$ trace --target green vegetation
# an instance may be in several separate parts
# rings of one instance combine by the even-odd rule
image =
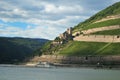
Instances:
[[[107,54],[112,55],[116,55],[120,54],[119,52],[120,44],[120,43],[103,43],[99,42],[101,43],[97,42],[83,42],[73,41],[71,42],[70,42],[65,46],[64,47],[60,52],[61,55],[75,56],[86,55],[109,55]]]
[[[51,45],[51,42],[46,44],[42,49],[43,54],[57,54],[62,55],[73,56],[90,55],[120,55],[120,49],[119,51],[120,45],[120,43],[110,43],[94,42],[84,42],[72,41],[68,40],[67,42],[59,45]],[[116,19],[113,19],[100,22],[94,23],[97,21],[102,19],[103,18],[107,18],[105,17],[110,16],[119,15],[120,13],[120,2],[118,2],[103,10],[94,15],[85,21],[80,23],[76,26],[73,28],[73,32],[78,31],[85,30],[93,28],[103,27],[105,26],[120,25],[120,18]],[[120,29],[116,29],[116,30],[103,31],[94,33],[95,34],[112,35],[119,35],[120,33]],[[58,41],[61,39],[57,38],[54,40]]]
[[[50,42],[49,42],[45,45],[44,46],[42,49],[44,51],[41,51],[45,54],[56,54],[70,56],[79,56],[83,55],[81,56],[86,55],[120,55],[119,51],[120,45],[120,43],[106,43],[102,42],[104,43],[100,42],[86,42],[72,41],[68,41],[70,42],[61,45],[55,46],[50,47]]]
[[[47,41],[49,42],[45,43],[45,45],[43,45],[41,49],[43,53],[47,51],[49,51],[51,45],[51,41]]]
[[[102,31],[93,33],[91,34],[102,35],[120,35],[120,29],[116,29],[114,30]]]
[[[14,38],[0,37],[0,63],[15,63],[19,62],[24,61],[24,59],[28,58],[35,55],[39,55],[41,54],[40,52],[38,53],[34,50],[38,50],[38,48],[41,48],[42,44],[43,46],[45,42],[49,40],[41,39],[37,39],[23,38]]]
[[[50,41],[48,42],[43,46],[42,45],[41,52],[44,54],[51,54],[49,55],[53,54],[54,51],[54,53],[57,52],[57,54],[59,50],[63,48],[65,48],[63,47],[67,44],[61,44],[63,45],[57,44],[55,45],[51,43],[53,42]]]
[[[7,39],[11,42],[13,42],[17,44],[25,46],[33,50],[35,50],[39,48],[43,45],[45,44],[43,43],[45,43],[49,40],[43,39],[38,39],[24,38],[9,38]]]
[[[97,23],[94,23],[87,26],[82,29],[85,30],[95,28],[107,26],[118,25],[120,25],[120,19],[112,19],[114,20],[109,20]]]
[[[98,27],[101,27],[104,26],[104,25],[99,26],[98,24],[94,24],[94,25],[91,24],[94,22],[103,18],[107,17],[107,16],[110,16],[110,15],[117,15],[117,14],[120,14],[120,2],[118,2],[106,8],[107,8],[99,12],[88,19],[86,21],[79,23],[77,26],[74,27],[74,31],[84,28],[84,29],[87,29],[87,28],[93,28],[91,26],[97,25]],[[114,22],[110,23],[110,26],[112,23],[114,24]],[[85,28],[86,26],[87,28]],[[91,25],[91,26],[88,26]],[[107,26],[105,25],[105,26]],[[108,25],[108,24],[107,24]]]

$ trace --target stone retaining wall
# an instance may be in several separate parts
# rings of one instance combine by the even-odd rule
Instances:
[[[101,31],[109,30],[120,29],[120,25],[116,25],[112,26],[104,27],[99,28],[95,28],[82,31],[84,35],[85,34],[89,34]]]
[[[96,23],[109,20],[114,19],[119,19],[120,18],[120,14],[117,15],[109,16],[108,16],[104,18],[102,18],[102,19],[95,22],[93,23]]]
[[[120,25],[114,25],[112,26],[108,26],[97,28],[90,29],[81,31],[83,34],[89,34],[101,31],[109,30],[120,29]],[[80,34],[80,32],[76,32],[72,35],[75,36],[76,34]]]
[[[64,56],[50,55],[43,55],[39,57],[35,57],[32,61],[37,62],[45,62],[56,63],[71,64],[97,64],[98,62],[104,64],[117,64],[118,65],[119,64],[120,66],[120,55],[116,55],[112,56],[111,55],[107,56],[89,56],[91,55],[85,56],[78,56],[80,57],[76,56]]]
[[[106,35],[87,35],[83,36],[85,35],[82,35],[78,36],[72,39],[75,41],[80,41],[93,42],[111,42],[115,43],[120,42],[120,36],[116,36]]]

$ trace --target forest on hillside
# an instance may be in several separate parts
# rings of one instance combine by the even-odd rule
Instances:
[[[0,37],[0,63],[16,63],[24,61],[26,59],[31,57],[35,55],[41,55],[41,53],[36,52],[36,50],[40,50],[41,46],[45,44],[48,40],[44,39],[37,39],[23,38],[14,38]]]

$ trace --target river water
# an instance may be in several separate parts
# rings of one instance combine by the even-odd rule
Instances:
[[[83,68],[34,68],[18,67],[0,67],[0,80],[120,80],[120,70],[115,70],[99,69]]]

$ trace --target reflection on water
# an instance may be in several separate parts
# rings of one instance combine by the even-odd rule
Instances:
[[[120,78],[120,71],[118,70],[111,70],[99,69],[95,69],[79,68],[33,68],[17,67],[0,67],[0,80],[119,80]]]

